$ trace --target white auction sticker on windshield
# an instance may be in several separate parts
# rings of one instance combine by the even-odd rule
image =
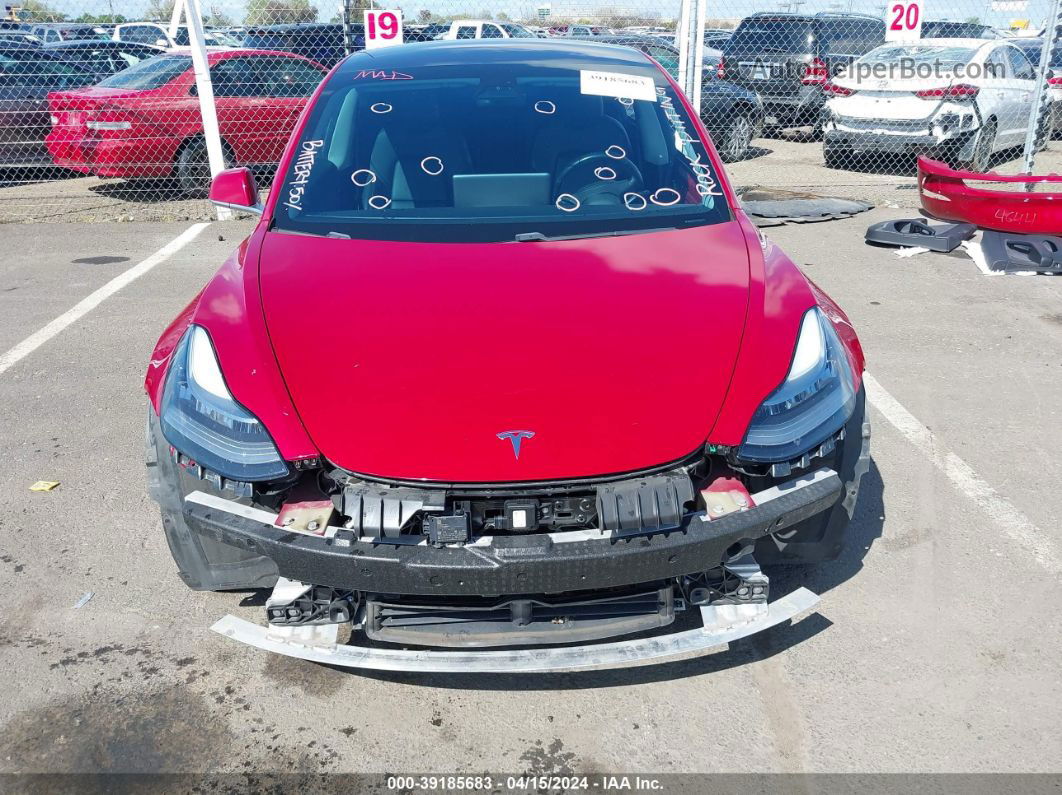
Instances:
[[[584,94],[610,97],[621,99],[642,100],[656,102],[657,98],[654,81],[652,77],[633,75],[621,73],[586,70],[580,70],[580,92]]]

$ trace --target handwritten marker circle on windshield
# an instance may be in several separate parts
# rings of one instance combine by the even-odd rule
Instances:
[[[393,110],[393,106],[385,102],[378,102],[370,105],[370,111],[377,114],[385,114],[390,112]]]
[[[638,193],[632,192],[626,192],[623,197],[625,206],[632,211],[640,211],[645,209],[648,203],[645,197]]]
[[[606,181],[616,180],[617,175],[616,171],[610,167],[602,166],[594,169],[594,173],[597,178]]]
[[[445,168],[443,162],[438,156],[429,156],[422,159],[420,165],[423,171],[428,174],[434,176],[441,174]]]
[[[556,198],[555,206],[560,210],[567,212],[573,212],[579,209],[581,203],[577,197],[569,193],[562,193]]]
[[[650,201],[659,206],[668,206],[676,204],[681,200],[681,196],[677,190],[665,187],[659,188],[650,196]],[[661,194],[667,195],[672,193],[674,198],[670,200],[666,200]]]
[[[351,175],[351,180],[353,184],[359,187],[364,187],[376,181],[377,178],[375,173],[368,169],[361,169],[354,171]],[[367,175],[367,179],[361,175]]]
[[[371,208],[379,210],[386,209],[391,203],[391,198],[380,195],[374,195],[368,199],[368,204]]]
[[[613,159],[620,160],[626,158],[627,154],[623,148],[617,145],[610,145],[605,151],[605,155]]]
[[[533,107],[536,112],[548,115],[553,115],[556,111],[556,106],[552,101],[544,100],[536,101]]]

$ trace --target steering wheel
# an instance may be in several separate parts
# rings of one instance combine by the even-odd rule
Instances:
[[[580,204],[611,203],[621,203],[623,194],[641,188],[644,180],[639,168],[625,156],[617,159],[603,153],[592,153],[577,158],[560,172],[555,182],[555,195],[568,194],[576,197]],[[596,197],[608,197],[605,202],[595,201]]]

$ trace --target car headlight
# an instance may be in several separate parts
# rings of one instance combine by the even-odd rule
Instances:
[[[778,462],[796,458],[825,441],[844,426],[853,413],[856,399],[851,368],[845,350],[828,318],[816,307],[805,312],[789,372],[783,384],[762,403],[755,413],[745,439],[736,454],[739,459],[752,462]]]
[[[267,431],[258,419],[236,402],[227,388],[208,334],[202,327],[191,325],[175,349],[167,376],[160,409],[161,429],[166,440],[175,448],[198,464],[227,478],[242,481],[256,481],[276,479],[289,474],[288,466],[282,458]]]

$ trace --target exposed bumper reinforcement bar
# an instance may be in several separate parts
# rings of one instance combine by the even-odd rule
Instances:
[[[820,597],[803,587],[767,604],[724,605],[700,607],[703,627],[660,636],[572,647],[552,647],[515,650],[447,650],[443,651],[367,647],[337,643],[338,625],[303,627],[261,626],[231,615],[224,616],[211,627],[212,631],[264,650],[320,663],[350,668],[427,673],[531,673],[578,671],[642,666],[682,660],[706,654],[724,645],[782,623],[815,606]]]

